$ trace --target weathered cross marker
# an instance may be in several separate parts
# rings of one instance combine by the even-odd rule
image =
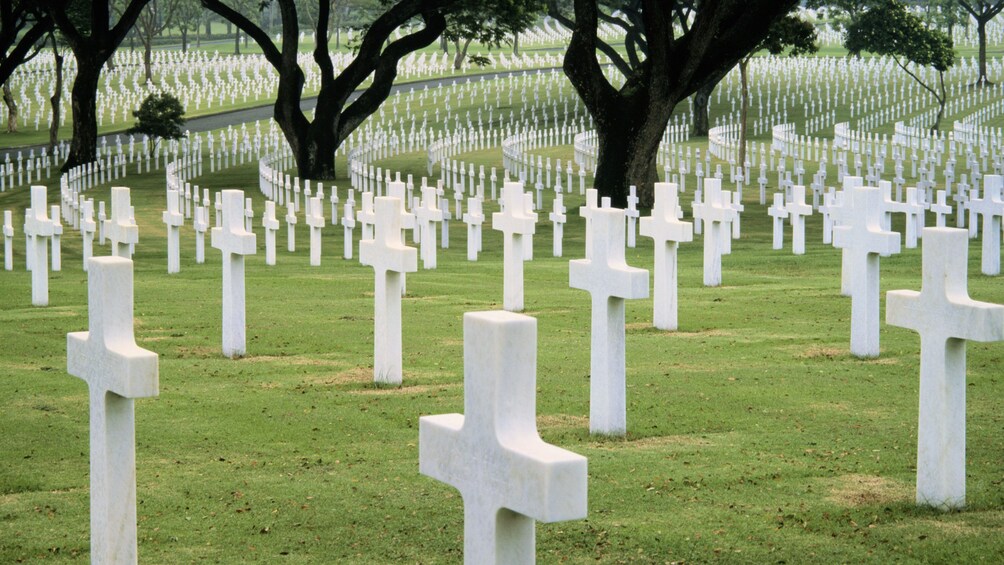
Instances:
[[[420,417],[419,460],[420,473],[458,488],[464,503],[464,562],[473,565],[535,563],[535,521],[552,522],[584,518],[587,512],[587,463],[586,458],[541,441],[536,428],[536,319],[507,312],[480,312],[464,314],[464,375],[465,413]]]
[[[805,186],[801,185],[794,185],[792,188],[792,201],[786,204],[786,209],[791,217],[793,250],[793,254],[797,255],[801,255],[805,254],[805,217],[811,215],[813,210],[811,205],[808,205],[805,201]]]
[[[553,257],[562,257],[563,251],[563,227],[567,220],[566,209],[563,204],[563,196],[560,192],[556,194],[552,203],[552,212],[549,213],[549,219],[553,225]]]
[[[179,193],[175,190],[171,189],[167,191],[167,199],[168,209],[162,215],[163,222],[167,227],[167,246],[168,266],[167,271],[169,274],[178,273],[180,270],[180,228],[184,222],[184,216],[180,210]]]
[[[305,207],[306,223],[310,229],[309,264],[312,266],[321,266],[322,229],[325,227],[325,218],[323,212],[323,201],[318,197],[309,197],[305,199]]]
[[[88,270],[88,295],[89,331],[67,334],[67,372],[88,382],[90,401],[90,472],[91,562],[98,564],[124,564],[137,562],[135,446],[134,399],[158,395],[158,355],[136,346],[133,331],[133,261],[118,257],[91,258]]]
[[[773,228],[772,249],[777,250],[783,249],[784,220],[788,218],[789,214],[784,202],[784,192],[778,192],[773,194],[773,204],[768,208],[768,213],[773,219]]]
[[[712,178],[705,178],[704,183],[704,201],[700,208],[700,216],[705,226],[706,232],[704,236],[704,286],[718,286],[722,283],[721,259],[725,245],[730,242],[731,237],[729,224],[734,220],[736,212],[731,205],[731,197],[721,191],[720,179]]]
[[[46,203],[46,186],[32,186],[30,190],[31,206],[30,213],[26,218],[24,230],[31,243],[29,250],[31,255],[32,285],[32,305],[37,306],[48,306],[48,238],[52,237],[53,231],[53,222],[47,215],[48,211]]]
[[[417,250],[403,244],[401,227],[402,219],[400,199],[389,197],[376,197],[375,224],[376,231],[375,238],[360,241],[359,256],[361,264],[374,267],[375,276],[374,305],[374,382],[399,386],[402,381],[402,343],[401,298],[404,273],[417,271]]]
[[[292,202],[287,201],[287,212],[285,219],[287,226],[287,250],[291,253],[295,252],[295,227],[298,221],[294,206]]]
[[[502,196],[505,210],[492,214],[492,228],[503,233],[504,248],[503,252],[504,284],[503,309],[516,312],[522,311],[524,306],[523,264],[525,249],[523,238],[535,234],[535,218],[525,213],[522,183],[508,181],[504,183]]]
[[[12,218],[12,211],[8,210],[4,210],[4,222],[3,226],[5,267],[6,271],[13,271],[13,240],[14,230]]]
[[[920,334],[920,398],[916,500],[918,504],[931,506],[945,510],[962,508],[965,503],[966,340],[983,341],[1004,341],[1004,306],[969,299],[967,287],[968,234],[966,230],[949,228],[925,228],[923,235],[923,279],[921,291],[898,290],[887,293],[886,319],[888,324],[914,330]]]
[[[435,269],[437,265],[437,254],[436,243],[437,239],[435,223],[443,221],[443,210],[438,209],[438,195],[435,187],[422,187],[422,204],[415,211],[416,222],[420,232],[420,255],[425,269]]]
[[[602,208],[593,211],[589,229],[593,230],[592,258],[570,261],[570,287],[590,291],[592,302],[591,341],[590,356],[591,367],[590,386],[590,431],[597,434],[622,435],[626,433],[625,339],[625,299],[648,298],[648,271],[628,266],[625,261],[625,226],[623,209]]]
[[[265,210],[262,217],[262,224],[265,234],[265,247],[266,253],[265,264],[273,267],[276,263],[276,233],[279,228],[279,222],[275,215],[275,202],[268,199],[265,203]]]
[[[467,257],[469,261],[476,261],[482,246],[482,234],[481,230],[484,219],[481,197],[469,197],[467,209],[463,216],[463,220],[467,226]]]
[[[654,206],[651,216],[640,218],[640,234],[654,239],[654,262],[655,276],[653,295],[653,323],[656,328],[666,330],[676,330],[678,326],[677,317],[678,310],[677,291],[677,254],[679,243],[693,241],[693,224],[689,222],[681,222],[678,218],[678,186],[674,183],[654,183]]]
[[[211,245],[222,252],[223,273],[222,288],[222,350],[224,355],[231,358],[242,356],[246,351],[245,284],[245,255],[252,255],[256,253],[256,236],[244,229],[244,198],[242,190],[223,190],[222,195],[222,227],[214,227],[211,231]]]
[[[95,234],[97,227],[94,217],[94,201],[91,199],[83,200],[81,217],[79,221],[80,230],[82,237],[82,246],[83,268],[85,272],[88,270],[88,263],[93,254],[93,245]]]
[[[1004,212],[1004,203],[1001,199],[1002,185],[1004,178],[998,175],[985,175],[984,180],[983,198],[971,198],[969,206],[971,214],[982,216],[982,248],[981,269],[984,274],[993,276],[1000,273],[1000,253],[1001,217]]]
[[[844,205],[846,222],[833,229],[833,242],[836,247],[844,250],[843,270],[848,274],[852,304],[850,338],[850,352],[857,357],[875,357],[880,353],[879,336],[879,256],[886,256],[900,252],[900,238],[899,233],[881,230],[882,215],[881,194],[878,188],[857,186],[844,191]]]
[[[111,187],[111,218],[104,221],[106,235],[111,242],[111,255],[116,257],[131,258],[130,248],[138,242],[138,227],[131,219],[130,189],[126,187]]]

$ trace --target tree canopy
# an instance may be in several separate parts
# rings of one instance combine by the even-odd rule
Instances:
[[[53,22],[50,16],[41,10],[35,0],[1,0],[0,5],[0,84],[4,84],[17,67],[22,64],[39,42],[53,27]]]
[[[137,120],[136,124],[126,131],[130,134],[145,134],[157,141],[161,139],[178,139],[185,136],[183,128],[185,122],[183,105],[172,93],[163,92],[149,94],[141,104],[139,110],[133,111],[133,115]]]

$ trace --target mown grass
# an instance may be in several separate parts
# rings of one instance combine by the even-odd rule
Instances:
[[[919,339],[910,331],[882,326],[882,356],[864,362],[848,355],[850,302],[839,295],[839,252],[820,243],[820,216],[809,217],[807,255],[796,257],[770,248],[770,219],[748,189],[741,238],[723,261],[723,287],[703,288],[701,238],[680,247],[680,332],[651,329],[651,299],[627,304],[628,436],[621,440],[588,436],[589,295],[568,287],[568,260],[583,256],[583,222],[574,211],[583,198],[570,193],[564,259],[551,258],[551,224],[538,222],[534,260],[525,265],[526,313],[538,320],[537,413],[543,439],[589,457],[589,515],[585,520],[537,526],[537,553],[541,562],[602,563],[725,562],[999,562],[1004,556],[1004,508],[999,370],[1004,350],[1000,344],[968,345],[968,510],[946,514],[914,507]],[[181,274],[167,276],[162,173],[128,177],[141,233],[135,261],[136,341],[160,355],[160,396],[136,401],[140,560],[151,563],[260,561],[264,562],[453,563],[462,559],[463,505],[457,491],[417,474],[418,417],[463,410],[462,317],[465,312],[501,308],[501,237],[485,224],[484,251],[476,263],[467,262],[464,224],[451,223],[451,249],[439,251],[439,269],[409,275],[403,304],[405,377],[401,389],[372,385],[372,270],[341,259],[342,229],[325,228],[322,267],[308,267],[307,235],[301,218],[295,255],[285,252],[285,228],[278,232],[278,266],[265,267],[260,233],[259,254],[247,259],[247,358],[229,361],[220,354],[220,256],[208,248],[206,265],[196,265],[190,223],[183,229]],[[86,277],[79,268],[80,242],[67,228],[62,272],[51,274],[49,308],[32,308],[19,227],[14,272],[0,272],[0,431],[0,562],[88,559],[88,434],[86,386],[65,373],[65,333],[87,328]],[[920,249],[882,260],[882,290],[920,287]],[[262,211],[254,168],[247,166],[193,180],[212,189],[243,187]],[[979,274],[979,246],[973,245],[969,260],[970,292],[975,299],[1004,303],[1000,281]],[[629,264],[652,269],[652,242],[641,237],[627,255]],[[422,177],[425,155],[416,153],[380,163]],[[22,217],[26,191],[0,193],[0,207]],[[96,199],[108,199],[107,185],[90,190]],[[497,165],[489,154],[466,157]]]

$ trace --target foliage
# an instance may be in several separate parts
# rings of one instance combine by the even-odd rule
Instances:
[[[443,35],[448,41],[455,42],[468,39],[490,47],[499,47],[507,38],[529,27],[544,8],[542,0],[487,0],[482,2],[464,2],[459,9],[450,12],[447,17],[447,27]]]
[[[809,22],[793,14],[788,14],[772,24],[767,35],[760,44],[758,50],[766,50],[773,55],[781,55],[787,51],[789,56],[800,56],[812,54],[818,51],[816,28]]]
[[[854,55],[865,51],[907,60],[921,66],[930,66],[942,72],[954,65],[954,52],[952,40],[946,33],[928,28],[921,18],[909,12],[904,5],[894,0],[881,0],[877,5],[863,14],[846,29],[845,46]]]
[[[819,11],[822,17],[829,18],[834,26],[840,29],[845,28],[867,10],[883,0],[806,0],[805,6]]]
[[[129,129],[126,133],[135,134],[145,134],[157,140],[164,139],[177,139],[185,136],[183,128],[185,123],[184,110],[180,101],[173,94],[166,92],[150,94],[141,104],[139,109],[132,113],[137,119],[136,125]]]
[[[0,84],[4,84],[17,67],[32,55],[33,49],[37,53],[37,44],[53,26],[53,20],[38,7],[34,0],[2,0],[0,4]]]

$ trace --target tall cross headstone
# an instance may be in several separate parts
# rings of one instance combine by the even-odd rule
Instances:
[[[111,217],[104,222],[106,235],[111,242],[111,256],[131,258],[130,248],[138,242],[138,227],[131,217],[130,191],[129,187],[111,187]]]
[[[310,229],[310,252],[309,264],[316,267],[321,265],[322,230],[325,225],[325,218],[323,212],[323,201],[318,197],[313,197],[305,198],[305,208],[306,222]]]
[[[204,264],[205,260],[205,235],[209,227],[209,204],[205,204],[195,207],[194,214],[193,223],[196,239],[196,255],[195,259],[197,264]]]
[[[37,306],[48,306],[48,238],[52,237],[53,227],[53,222],[47,215],[48,211],[46,201],[46,186],[31,186],[30,190],[31,208],[28,212],[25,224],[25,233],[31,242],[29,252],[32,258],[31,262],[32,280],[32,305]]]
[[[721,259],[725,242],[731,239],[729,224],[737,212],[731,207],[731,198],[720,189],[720,179],[712,178],[704,178],[704,201],[701,207],[701,218],[705,226],[704,243],[704,266],[703,277],[705,286],[719,286],[722,280]]]
[[[82,247],[83,269],[85,272],[88,270],[89,260],[93,255],[93,244],[97,227],[94,217],[94,201],[90,199],[83,200],[81,217],[79,223],[82,240]]]
[[[622,435],[626,433],[625,334],[625,299],[647,298],[649,293],[647,270],[627,266],[625,259],[625,226],[623,209],[602,208],[594,211],[590,227],[594,231],[592,258],[570,261],[570,287],[588,291],[591,295],[592,308],[590,362],[590,431],[595,434]]]
[[[266,200],[264,213],[262,217],[262,224],[265,236],[265,264],[273,267],[276,263],[276,234],[279,228],[279,222],[275,215],[275,202],[271,200]]]
[[[103,564],[135,564],[137,560],[136,489],[134,399],[158,395],[158,356],[137,346],[133,332],[133,265],[131,260],[113,256],[91,258],[88,270],[88,331],[67,334],[67,373],[88,382],[90,403],[90,482],[91,562]]]
[[[563,251],[563,227],[567,220],[566,209],[563,204],[563,196],[560,192],[555,195],[552,204],[552,210],[549,214],[549,219],[552,223],[553,227],[553,257],[562,257]]]
[[[467,211],[464,213],[463,220],[467,226],[467,257],[469,261],[476,261],[481,250],[482,240],[482,234],[481,230],[484,219],[482,200],[478,197],[472,197],[468,199]]]
[[[464,506],[464,563],[471,565],[535,563],[535,519],[545,523],[584,518],[587,511],[587,461],[584,457],[546,443],[540,438],[536,428],[536,319],[518,314],[497,311],[464,314],[464,414],[449,414],[421,417],[419,424],[419,469],[422,474],[451,485],[460,491]]]
[[[984,274],[994,276],[1000,273],[1000,255],[1001,217],[1004,212],[1004,203],[1001,199],[1002,185],[1004,178],[998,175],[984,175],[983,198],[971,198],[969,205],[971,214],[981,216],[982,232],[982,246],[981,269]],[[975,221],[972,225],[976,225]]]
[[[415,211],[416,222],[421,232],[419,253],[425,269],[435,269],[437,265],[437,244],[436,223],[443,221],[443,210],[438,208],[438,197],[436,187],[422,187],[422,203]]]
[[[852,304],[850,338],[850,351],[855,356],[865,358],[879,356],[879,258],[900,252],[900,237],[898,233],[882,230],[882,197],[878,188],[858,186],[845,191],[843,206],[846,206],[846,222],[834,228],[833,233],[834,246],[845,250],[843,270],[848,274]]]
[[[294,205],[291,201],[287,201],[287,212],[285,219],[287,227],[287,250],[291,253],[295,252],[296,244],[295,231],[295,227],[298,221]]]
[[[503,274],[504,280],[503,309],[513,312],[523,311],[524,301],[523,275],[525,246],[523,242],[524,237],[532,236],[535,232],[535,218],[526,213],[522,183],[506,181],[503,186],[502,198],[505,210],[492,214],[492,228],[503,233]]]
[[[917,331],[920,335],[920,389],[916,502],[945,510],[962,508],[965,504],[966,470],[965,454],[966,420],[966,340],[983,342],[1004,340],[1004,306],[971,300],[967,290],[968,236],[966,230],[950,228],[925,228],[923,236],[923,279],[921,291],[898,290],[887,293],[886,319],[888,324]]]
[[[773,228],[772,249],[777,250],[783,249],[784,220],[788,218],[789,214],[784,202],[784,192],[778,192],[773,194],[773,204],[768,209],[768,213],[773,219]]]
[[[678,216],[678,186],[674,183],[654,183],[654,205],[651,216],[640,218],[640,234],[654,239],[654,256],[653,323],[656,328],[664,330],[676,330],[678,326],[677,256],[679,243],[693,241],[693,224],[689,222],[680,222]]]
[[[224,356],[232,358],[243,356],[246,351],[245,268],[245,256],[256,254],[256,235],[246,231],[244,223],[244,201],[243,190],[222,190],[222,227],[214,227],[211,231],[211,245],[222,252],[222,349]]]
[[[12,211],[8,210],[4,210],[4,217],[3,231],[4,239],[4,251],[5,271],[13,271],[13,241],[14,229],[12,217]]]
[[[417,250],[405,245],[402,238],[402,222],[401,205],[399,199],[391,197],[376,197],[375,202],[375,224],[376,232],[374,238],[360,241],[359,257],[361,264],[373,267],[375,274],[374,305],[374,381],[381,384],[400,385],[402,381],[402,337],[401,298],[404,273],[417,271]]]
[[[805,217],[810,216],[813,210],[811,205],[805,203],[805,186],[801,185],[793,185],[792,190],[792,201],[786,204],[786,209],[791,217],[793,254],[800,255],[805,254]]]
[[[61,272],[61,236],[63,232],[63,227],[60,221],[60,205],[52,205],[50,209],[50,213],[49,217],[52,223],[51,252],[51,268],[53,272]]]
[[[184,222],[184,216],[180,210],[179,193],[175,190],[171,189],[167,191],[167,210],[163,212],[162,217],[164,223],[167,227],[167,258],[168,262],[167,271],[169,274],[178,273],[180,270],[180,228]]]

